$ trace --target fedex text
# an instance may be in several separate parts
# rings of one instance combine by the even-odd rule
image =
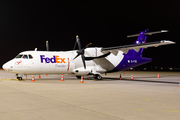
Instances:
[[[57,55],[52,57],[53,58],[45,57],[45,55],[40,55],[41,63],[45,62],[46,63],[66,63],[65,60],[65,58],[61,58]]]

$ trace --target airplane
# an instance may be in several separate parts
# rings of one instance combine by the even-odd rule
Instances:
[[[49,51],[48,41],[46,44],[47,51],[37,51],[37,48],[33,51],[25,51],[20,53],[13,59],[9,61],[2,66],[4,70],[16,74],[17,80],[22,80],[23,75],[30,75],[35,74],[33,75],[52,74],[70,74],[75,75],[78,79],[82,75],[84,76],[89,75],[93,75],[94,79],[102,80],[102,74],[105,73],[120,71],[124,70],[144,64],[152,61],[152,59],[143,57],[142,56],[144,48],[153,47],[157,47],[163,45],[175,44],[175,42],[167,40],[163,40],[154,42],[150,42],[146,43],[147,36],[150,35],[159,33],[168,32],[167,30],[163,30],[154,32],[149,32],[147,28],[145,31],[142,31],[138,34],[131,35],[126,37],[134,37],[138,36],[137,40],[133,44],[120,46],[110,47],[105,48],[103,47],[88,47],[92,44],[90,42],[85,48],[81,48],[80,38],[77,34],[76,38],[76,42],[78,45],[79,50],[63,51],[56,52],[54,51]]]

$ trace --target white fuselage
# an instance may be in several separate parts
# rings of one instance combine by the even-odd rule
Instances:
[[[119,51],[118,55],[111,54],[106,57],[92,60],[86,60],[86,64],[87,68],[88,69],[84,70],[83,64],[80,56],[73,60],[73,58],[77,55],[76,50],[72,50],[74,51],[59,52],[43,51],[28,51],[22,52],[18,55],[22,55],[22,57],[16,57],[5,64],[4,63],[3,68],[9,72],[11,72],[17,74],[22,74],[26,75],[33,74],[75,74],[79,75],[81,74],[85,75],[89,73],[93,73],[94,74],[98,73],[102,73],[110,71],[116,67],[121,61],[123,58],[123,52]],[[97,57],[103,55],[105,55],[101,52],[101,48],[97,48],[96,47],[92,48],[87,48],[85,51],[85,57]],[[31,55],[32,57],[33,58],[27,57],[29,58],[23,57],[23,56],[27,56]],[[77,69],[80,72],[76,73]]]
[[[90,42],[85,48],[81,49],[80,40],[78,34],[76,37],[76,42],[78,45],[79,50],[75,50],[63,52],[40,51],[28,51],[22,52],[15,58],[11,60],[3,65],[3,69],[9,72],[15,73],[17,75],[17,79],[21,80],[23,75],[38,74],[75,74],[78,78],[82,75],[94,75],[94,79],[102,79],[101,73],[114,72],[124,70],[144,64],[150,62],[152,58],[146,58],[142,57],[143,49],[150,47],[157,47],[162,45],[175,44],[175,42],[167,40],[158,41],[154,42],[146,43],[147,35],[150,35],[165,32],[167,32],[163,30],[154,32],[149,32],[147,30],[139,32],[140,34],[131,35],[130,37],[139,36],[134,44],[104,48],[100,47],[93,47],[89,48]],[[48,44],[47,49],[48,51]]]

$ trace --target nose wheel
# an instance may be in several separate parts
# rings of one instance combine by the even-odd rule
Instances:
[[[22,79],[22,77],[17,77],[17,79],[21,81]]]
[[[16,79],[21,81],[22,80],[24,79],[22,78],[23,76],[24,75],[16,74]]]

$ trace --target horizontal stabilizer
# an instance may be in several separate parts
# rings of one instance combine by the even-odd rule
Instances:
[[[166,32],[168,32],[168,30],[162,30],[160,31],[150,32],[142,33],[140,34],[149,35],[156,34]],[[135,37],[140,35],[138,34],[135,34],[127,36],[128,37]]]
[[[151,42],[147,43],[135,44],[128,45],[120,46],[113,47],[103,48],[101,50],[104,54],[110,52],[116,55],[117,55],[118,51],[119,50],[120,50],[127,54],[127,53],[130,49],[134,49],[137,53],[138,52],[140,48],[156,47],[163,45],[174,44],[175,44],[175,42],[166,40],[162,40],[162,41]]]

